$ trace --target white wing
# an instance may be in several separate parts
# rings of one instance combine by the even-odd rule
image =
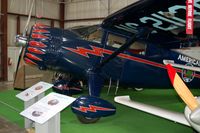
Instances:
[[[114,101],[118,103],[122,104],[135,109],[140,110],[147,113],[152,114],[156,116],[157,116],[173,121],[187,126],[191,126],[190,125],[186,119],[185,118],[184,114],[182,113],[175,112],[167,110],[157,107],[153,106],[138,102],[131,100],[129,96],[118,96],[114,98]]]

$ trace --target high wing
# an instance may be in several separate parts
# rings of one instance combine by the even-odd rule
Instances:
[[[117,12],[109,16],[103,21],[102,25],[103,29],[130,37],[137,33],[138,32],[140,28],[144,28],[144,27],[157,33],[163,32],[169,34],[169,35],[178,37],[182,38],[186,37],[185,29],[186,21],[186,0],[141,0],[135,3],[134,3],[129,6],[124,8]],[[194,35],[198,38],[200,38],[200,0],[193,0],[195,1],[194,8]]]
[[[192,37],[190,36],[188,37],[186,33],[186,1],[184,0],[141,0],[137,2],[130,5],[107,17],[103,22],[101,26],[103,29],[109,33],[113,33],[117,35],[120,35],[127,38],[128,41],[124,44],[126,46],[121,47],[100,65],[105,64],[111,60],[117,55],[121,52],[125,50],[135,42],[140,41],[148,42],[152,44],[157,45],[157,47],[160,47],[168,49],[177,49],[187,47],[195,47],[200,45],[200,0],[194,0],[194,33]]]

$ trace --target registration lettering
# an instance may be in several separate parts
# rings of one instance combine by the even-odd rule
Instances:
[[[200,61],[189,57],[188,56],[180,55],[178,56],[178,60],[185,61],[183,62],[191,63],[191,64],[196,66],[200,66]]]
[[[133,33],[135,33],[137,28],[138,27],[143,24],[145,24],[152,23],[152,27],[165,31],[169,31],[174,30],[178,28],[183,27],[185,26],[186,20],[182,19],[183,18],[178,18],[176,14],[179,14],[182,10],[186,10],[186,6],[184,5],[175,5],[173,6],[168,8],[169,16],[171,13],[171,17],[167,16],[165,16],[166,11],[158,11],[157,13],[153,13],[149,16],[146,16],[139,18],[139,22],[137,23],[133,23],[129,22],[122,24],[121,24],[113,26],[119,29],[127,31]],[[194,5],[195,9],[194,10],[194,15],[195,17],[194,22],[200,22],[200,11],[199,13],[200,5],[200,0],[195,0]],[[168,27],[164,26],[164,22],[170,25]]]

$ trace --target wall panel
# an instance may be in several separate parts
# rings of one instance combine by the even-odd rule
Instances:
[[[66,1],[65,6],[65,20],[74,20],[72,21],[65,21],[65,28],[83,25],[86,25],[101,24],[102,20],[99,18],[104,18],[110,14],[136,1],[137,0],[64,0]],[[35,16],[55,19],[59,19],[60,15],[59,14],[60,9],[59,11],[60,6],[57,0],[36,0],[36,5],[33,10],[32,15]],[[16,14],[19,14],[28,15],[32,0],[8,0],[8,12]],[[14,41],[17,31],[17,15],[8,15],[8,46],[12,46],[11,47],[15,46]],[[32,18],[30,23],[29,26],[29,31],[31,27],[31,26],[37,22],[43,23],[47,25],[52,25],[51,20],[38,19]],[[21,16],[20,17],[20,33],[22,33],[27,20],[27,17]],[[53,22],[54,26],[55,27],[59,27],[59,21],[54,20]],[[93,18],[89,21],[88,18]]]
[[[35,4],[33,10],[32,15],[34,16],[50,18],[55,19],[59,19],[59,5],[56,0],[55,2],[48,0],[36,0],[36,7]],[[11,13],[27,15],[29,14],[29,11],[31,6],[32,0],[8,0],[8,12]],[[10,46],[14,46],[14,37],[16,36],[17,32],[16,33],[17,25],[17,18],[16,20],[17,15],[8,15],[8,45]],[[29,31],[31,27],[31,26],[37,22],[42,23],[43,23],[50,26],[50,20],[32,18],[29,25]],[[20,19],[20,33],[22,33],[24,29],[28,17],[25,17],[21,16]]]
[[[60,23],[58,21],[54,21],[54,27],[60,28],[58,27],[60,27]]]
[[[34,5],[32,15],[35,15],[39,17],[45,17],[50,18],[59,19],[59,5],[56,0],[53,2],[54,1],[44,0],[34,0],[36,1]],[[21,14],[25,14],[28,15],[29,11],[31,6],[32,0],[8,0],[8,12]]]
[[[68,3],[66,6],[65,17],[67,19],[76,19],[85,18],[98,17],[100,13],[99,14],[100,8],[99,10],[100,6],[100,2],[99,0],[95,0],[93,1],[77,2]]]
[[[36,23],[41,23],[47,25],[51,26],[50,25],[50,20],[38,19],[31,19],[28,29],[29,31],[27,32],[29,32],[32,26]],[[21,17],[21,21],[20,25],[21,25],[20,30],[21,34],[24,30],[24,26],[26,25],[27,21],[27,17]]]
[[[24,16],[29,14],[29,12],[31,5],[32,0],[8,0],[8,38],[7,36],[8,44],[8,58],[12,58],[13,63],[9,66],[8,67],[8,80],[11,81],[13,80],[13,74],[15,71],[17,62],[17,58],[19,55],[19,48],[15,47],[14,39],[17,33],[17,20],[18,14],[20,17],[19,22],[19,32],[22,34],[28,17]],[[59,2],[58,4],[57,0],[36,0],[36,6],[34,5],[32,16],[35,16],[45,18],[59,19]],[[40,19],[32,18],[29,25],[29,31],[30,31],[32,24],[33,26],[36,22],[45,24],[50,26],[51,24],[51,20],[44,19]],[[59,22],[55,20],[54,21],[55,25],[57,26]],[[21,14],[22,16],[19,15]]]
[[[65,28],[68,28],[78,26],[92,25],[99,24],[101,24],[102,21],[98,20],[94,20],[92,21],[81,21],[73,22],[69,22],[65,23]]]
[[[86,0],[81,2],[77,2],[76,0],[73,2],[69,3],[65,5],[65,20],[71,20],[93,18],[97,18],[97,21],[93,20],[85,22],[81,21],[65,22],[65,28],[68,27],[82,25],[80,24],[86,25],[97,24],[101,22],[98,18],[102,18],[106,17],[110,14],[115,12],[120,9],[128,5],[137,1],[138,0]]]
[[[16,22],[17,24],[16,17],[18,16],[13,16],[9,15],[8,18],[8,36],[7,43],[8,41],[8,46],[14,46],[15,44],[14,43],[14,39],[16,35],[17,31],[16,30]]]

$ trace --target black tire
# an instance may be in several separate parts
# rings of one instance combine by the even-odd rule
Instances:
[[[194,129],[193,129],[193,133],[199,133]]]
[[[79,115],[77,115],[77,117],[80,122],[84,124],[88,124],[95,123],[101,119],[99,118],[90,118]]]

